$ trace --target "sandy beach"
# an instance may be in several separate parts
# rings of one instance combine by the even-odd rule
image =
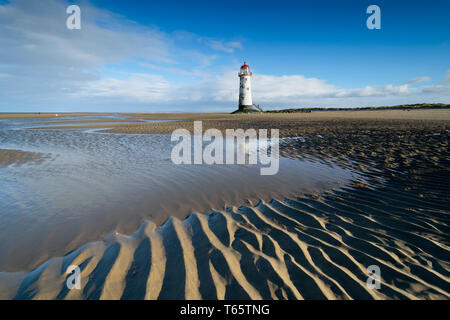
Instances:
[[[350,128],[356,125],[355,131],[361,128],[374,128],[380,125],[388,128],[401,127],[407,127],[412,124],[438,126],[443,125],[450,120],[450,109],[444,109],[426,110],[397,110],[343,111],[314,111],[310,113],[261,113],[239,114],[217,113],[157,113],[125,114],[135,121],[142,120],[174,120],[176,121],[149,123],[141,122],[130,124],[113,123],[109,124],[97,124],[93,123],[69,126],[60,126],[42,127],[46,129],[65,129],[108,128],[115,127],[104,132],[141,134],[148,133],[160,133],[171,134],[176,128],[183,128],[193,131],[193,121],[202,121],[204,131],[210,128],[224,129],[243,128],[276,128],[280,129],[280,137],[292,137],[331,129]],[[60,123],[66,124],[71,122],[62,121]]]
[[[231,203],[223,208],[190,212],[160,221],[143,221],[137,231],[128,235],[113,230],[108,237],[92,240],[63,255],[49,259],[29,272],[0,272],[0,299],[450,299],[450,289],[450,155],[448,150],[450,121],[450,110],[377,110],[373,111],[334,111],[288,114],[126,114],[133,120],[178,120],[169,122],[89,124],[41,127],[37,123],[33,130],[106,128],[105,133],[130,134],[170,134],[174,129],[185,128],[192,131],[194,120],[203,120],[203,129],[264,128],[278,128],[281,136],[280,153],[286,159],[324,164],[357,173],[356,178],[344,184],[316,193],[303,193],[282,198],[254,199],[245,205]],[[81,268],[81,290],[68,290],[66,284],[69,275],[64,272],[70,264]],[[368,266],[379,266],[381,273],[381,288],[377,290],[367,288]]]

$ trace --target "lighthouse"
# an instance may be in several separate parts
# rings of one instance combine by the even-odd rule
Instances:
[[[251,110],[253,105],[252,99],[251,84],[251,78],[252,74],[250,71],[250,67],[244,62],[245,63],[241,66],[240,71],[238,75],[240,79],[239,100],[239,109],[240,111],[247,110]]]

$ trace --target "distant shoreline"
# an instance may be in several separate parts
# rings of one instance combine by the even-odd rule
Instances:
[[[450,104],[436,103],[422,103],[420,104],[409,104],[389,106],[379,106],[357,107],[315,107],[295,108],[291,108],[275,110],[264,110],[263,113],[308,113],[314,111],[360,111],[393,110],[412,110],[431,109],[435,110],[450,109]],[[74,117],[89,116],[103,116],[117,114],[126,114],[130,115],[147,114],[172,114],[176,115],[191,114],[231,114],[228,112],[130,112],[54,112],[0,112],[0,119],[19,118],[32,118],[34,117],[39,118],[58,117],[66,117],[70,116]]]

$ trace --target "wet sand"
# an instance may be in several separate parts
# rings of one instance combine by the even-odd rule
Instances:
[[[116,123],[129,123],[140,122],[143,120],[132,119],[126,120],[110,119],[107,119],[103,120],[76,120],[60,121],[56,122],[56,123],[61,124],[69,124],[88,123],[92,123],[94,124],[99,122]],[[55,122],[56,121],[45,121],[41,122],[36,123],[38,124],[55,124]]]
[[[61,258],[53,258],[31,272],[0,273],[0,299],[35,299],[450,299],[450,155],[448,150],[450,122],[450,112],[446,110],[415,110],[411,111],[331,111],[307,114],[243,115],[236,116],[216,114],[188,115],[134,115],[142,119],[186,120],[178,122],[135,124],[112,128],[109,132],[134,133],[170,133],[175,128],[185,127],[192,130],[192,120],[203,120],[203,128],[279,128],[283,139],[280,148],[282,155],[293,159],[324,162],[359,172],[365,178],[355,180],[349,185],[317,195],[305,195],[282,200],[262,201],[256,205],[234,206],[203,213],[191,213],[186,220],[171,218],[161,226],[147,221],[132,235],[113,233],[103,241],[89,243]],[[81,267],[82,290],[70,290],[64,285],[68,275],[63,272],[71,263]],[[379,265],[381,272],[381,289],[373,290],[365,286],[370,265]]]
[[[0,149],[0,167],[8,166],[13,165],[20,166],[27,163],[42,163],[46,159],[50,156],[41,153],[37,153],[18,150],[10,150]]]
[[[97,116],[112,115],[112,113],[0,113],[0,119],[16,119],[37,118],[49,118],[70,117],[76,117],[93,116]]]

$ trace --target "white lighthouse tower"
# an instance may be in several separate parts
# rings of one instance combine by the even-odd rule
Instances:
[[[253,104],[252,100],[251,83],[251,78],[252,74],[250,71],[250,67],[244,62],[245,63],[241,66],[240,71],[238,75],[240,78],[239,102],[239,111],[252,109]]]

